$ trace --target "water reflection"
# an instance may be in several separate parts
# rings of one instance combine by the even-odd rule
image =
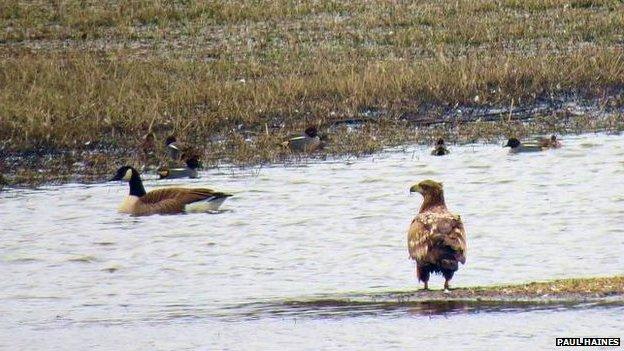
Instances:
[[[546,311],[583,310],[593,308],[624,308],[624,302],[620,299],[613,301],[532,301],[492,300],[484,301],[472,299],[414,301],[397,299],[395,294],[389,294],[382,297],[376,293],[368,296],[360,295],[358,299],[337,296],[333,298],[317,298],[232,305],[224,308],[215,317],[227,320],[272,318],[354,318],[366,316],[374,316],[394,318],[444,315],[449,316],[460,314],[483,313],[522,313],[532,311]],[[374,301],[379,299],[383,301]]]

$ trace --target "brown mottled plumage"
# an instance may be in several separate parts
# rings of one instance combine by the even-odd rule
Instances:
[[[557,139],[556,135],[552,134],[550,138],[542,137],[537,138],[536,140],[541,147],[544,148],[559,148],[562,146],[561,142]]]
[[[155,137],[154,133],[150,132],[144,135],[140,144],[140,157],[141,161],[144,166],[148,166],[155,161],[155,153],[156,148],[155,143]]]
[[[157,214],[175,214],[192,211],[197,211],[204,212],[217,210],[226,198],[233,195],[221,192],[217,192],[206,188],[180,188],[174,187],[155,190],[148,192],[145,191],[139,173],[133,167],[125,166],[118,169],[115,176],[110,181],[123,180],[129,182],[130,190],[129,196],[124,200],[119,209],[120,212],[137,216],[141,216]]]
[[[445,289],[449,289],[449,283],[458,267],[458,262],[465,263],[466,251],[466,234],[460,217],[449,212],[445,204],[442,184],[431,180],[425,180],[411,187],[409,192],[418,192],[423,195],[424,201],[417,216],[413,219],[408,232],[408,250],[411,258],[417,261],[417,278],[424,283],[424,288],[428,290],[428,282],[430,273],[441,273],[445,278]]]

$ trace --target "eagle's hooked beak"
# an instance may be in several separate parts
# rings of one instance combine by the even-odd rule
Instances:
[[[410,193],[412,193],[416,192],[421,193],[422,189],[419,185],[420,184],[416,184],[411,187],[410,188]]]

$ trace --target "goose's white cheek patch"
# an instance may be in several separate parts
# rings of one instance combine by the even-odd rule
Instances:
[[[132,176],[132,170],[130,169],[128,169],[125,174],[123,178],[121,178],[125,181],[130,181],[130,180]]]

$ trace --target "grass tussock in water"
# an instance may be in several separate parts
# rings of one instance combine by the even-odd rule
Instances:
[[[172,132],[204,149],[208,164],[226,161],[241,164],[279,161],[290,155],[276,144],[314,122],[331,138],[326,154],[365,153],[407,141],[430,142],[431,128],[413,130],[420,116],[436,119],[454,107],[480,108],[529,106],[554,96],[573,96],[585,99],[603,99],[600,108],[621,108],[624,82],[623,20],[621,1],[476,1],[399,3],[331,1],[214,1],[92,2],[88,1],[28,2],[8,0],[0,6],[0,79],[0,149],[5,156],[25,151],[45,164],[41,155],[51,151],[71,154],[56,163],[105,165],[136,159],[135,148],[141,135],[153,130],[160,140]],[[464,140],[490,139],[516,131],[517,123],[508,118],[507,126],[484,123],[463,124],[432,130]],[[352,118],[369,122],[354,131],[336,127],[336,123]],[[93,151],[115,158],[107,162],[94,161]],[[562,123],[548,116],[543,129]],[[27,163],[20,163],[8,172],[31,168]]]

